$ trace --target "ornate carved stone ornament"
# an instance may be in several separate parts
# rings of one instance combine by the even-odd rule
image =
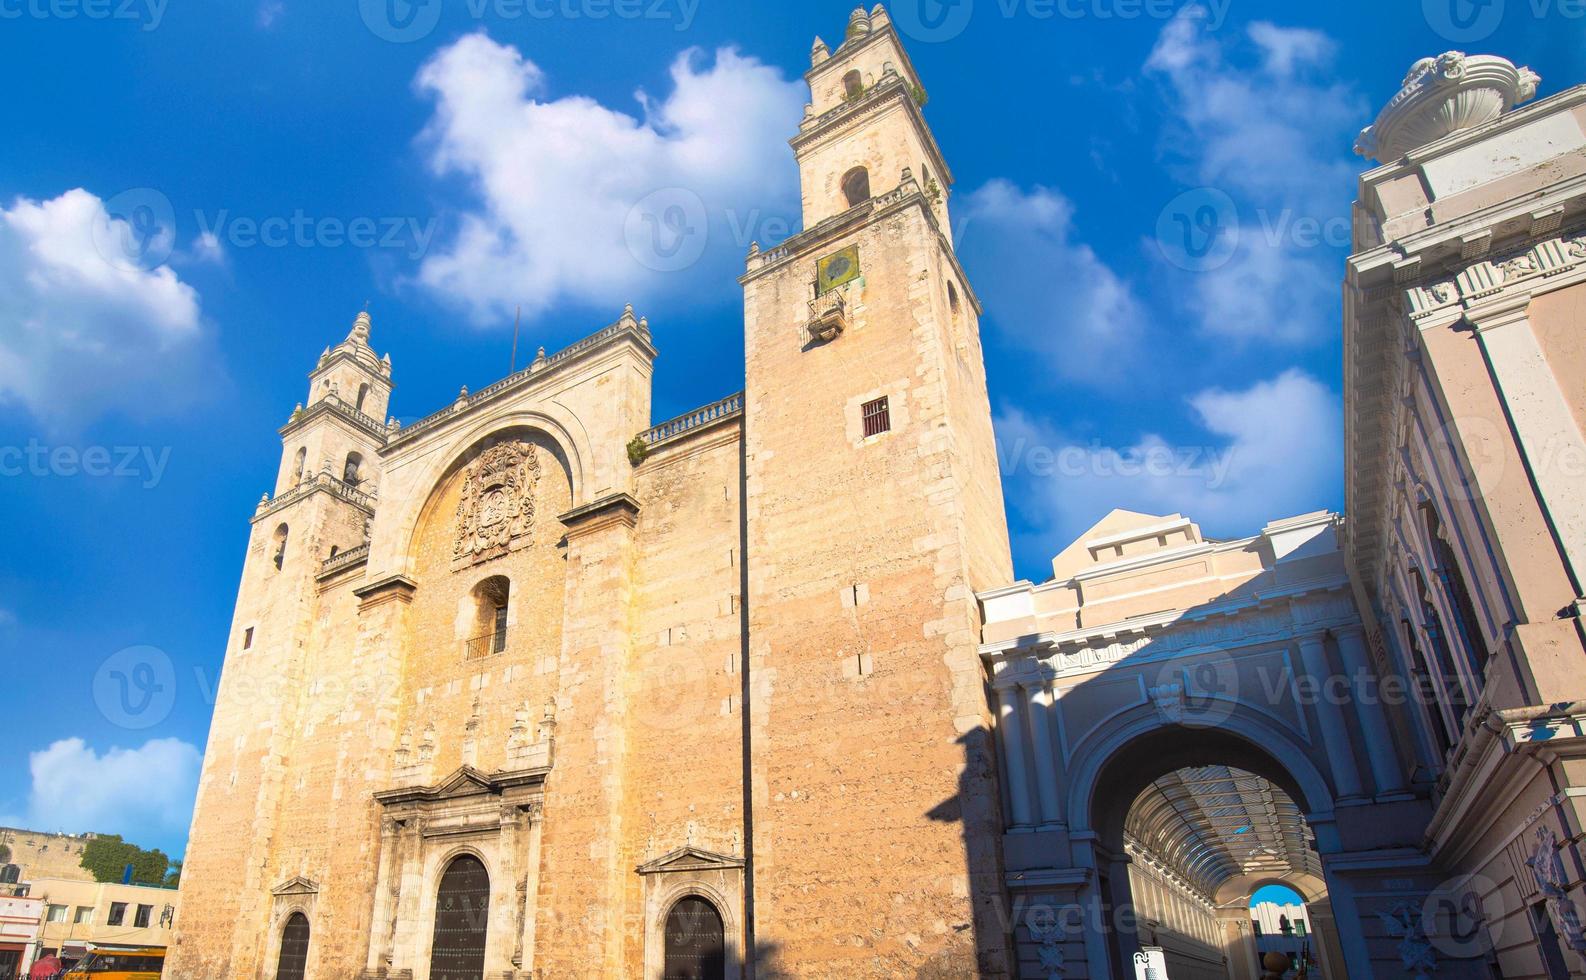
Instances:
[[[492,445],[468,466],[458,510],[454,559],[476,563],[500,556],[515,547],[527,543],[535,515],[533,494],[540,475],[538,456],[532,445],[521,440]]]
[[[1485,124],[1535,95],[1541,78],[1528,68],[1519,68],[1500,56],[1469,56],[1457,51],[1417,61],[1406,77],[1401,88],[1372,125],[1361,132],[1355,147],[1357,154],[1385,163],[1399,159],[1409,152],[1451,134]]]
[[[1558,851],[1558,839],[1551,825],[1543,824],[1537,828],[1535,852],[1525,862],[1531,869],[1540,893],[1545,900],[1548,912],[1565,943],[1579,955],[1586,958],[1586,933],[1574,903],[1568,896],[1568,881]]]
[[[1413,903],[1402,901],[1397,903],[1387,912],[1377,911],[1379,919],[1390,936],[1400,939],[1397,947],[1405,977],[1413,977],[1417,980],[1429,980],[1429,975],[1437,970],[1436,955],[1425,933],[1421,919],[1421,910]]]

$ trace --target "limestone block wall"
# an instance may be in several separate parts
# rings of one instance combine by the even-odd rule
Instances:
[[[781,263],[746,278],[747,464],[755,839],[757,939],[809,976],[891,976],[933,965],[950,975],[1001,970],[993,855],[966,854],[966,841],[992,841],[997,827],[992,764],[986,754],[983,682],[976,654],[977,608],[968,581],[972,565],[1006,563],[1006,538],[965,536],[963,503],[954,499],[952,448],[942,436],[950,394],[942,374],[953,365],[925,285],[941,242],[917,199],[836,237],[809,243]],[[803,330],[818,256],[857,243],[863,276],[844,288],[851,326],[830,344],[810,344]],[[884,395],[889,401],[893,431],[865,438],[860,406]],[[976,963],[977,940],[987,959]]]

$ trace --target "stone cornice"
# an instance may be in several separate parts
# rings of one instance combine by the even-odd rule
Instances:
[[[1263,645],[1321,631],[1358,625],[1358,617],[1347,578],[1332,578],[1275,589],[1246,599],[1143,617],[1092,628],[1031,635],[981,646],[981,656],[998,676],[998,683],[1015,683],[1036,677],[1053,678],[1091,674],[1126,661],[1131,666],[1209,651]],[[1011,666],[1024,660],[1022,670]]]
[[[542,354],[527,368],[498,381],[470,395],[465,394],[451,405],[411,425],[390,433],[387,443],[379,452],[387,456],[398,448],[410,444],[424,433],[448,429],[452,423],[467,417],[476,409],[564,372],[567,368],[620,345],[631,345],[647,363],[653,362],[658,353],[652,344],[647,322],[634,319],[630,307],[617,322],[548,357]]]
[[[636,525],[640,507],[638,500],[626,492],[618,492],[568,511],[557,517],[568,529],[569,535],[586,533],[616,524],[623,524],[630,528]]]
[[[944,189],[950,188],[954,182],[952,173],[913,93],[913,84],[901,75],[885,76],[855,101],[838,106],[815,118],[808,128],[804,128],[788,141],[796,153],[801,153],[805,147],[835,134],[855,120],[860,113],[879,111],[885,102],[901,102],[922,139],[932,167]]]
[[[252,523],[256,523],[317,492],[324,492],[358,508],[371,516],[375,513],[375,499],[370,495],[356,489],[325,472],[305,476],[301,483],[271,500],[267,498],[260,501],[255,513],[250,519]]]
[[[748,259],[749,268],[737,281],[745,287],[761,276],[794,261],[816,256],[834,240],[875,220],[879,220],[910,207],[918,207],[936,236],[942,251],[952,267],[968,301],[978,317],[983,314],[983,307],[929,201],[913,181],[890,192],[878,196],[831,217],[767,250],[751,253]]]
[[[416,582],[402,575],[387,575],[352,591],[354,596],[360,599],[360,611],[388,601],[400,601],[409,604],[418,586]]]
[[[337,396],[330,395],[312,404],[293,416],[286,425],[277,431],[284,439],[307,427],[309,423],[322,416],[328,415],[372,436],[383,446],[388,436],[387,427],[378,420],[347,405]]]

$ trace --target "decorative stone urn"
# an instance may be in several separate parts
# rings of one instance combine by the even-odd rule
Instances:
[[[1528,68],[1517,68],[1512,62],[1497,56],[1468,56],[1460,52],[1448,52],[1436,58],[1424,58],[1415,64],[1405,79],[1402,88],[1381,112],[1373,125],[1362,131],[1354,148],[1359,155],[1385,163],[1397,160],[1410,151],[1448,135],[1487,123],[1534,96],[1541,78]]]

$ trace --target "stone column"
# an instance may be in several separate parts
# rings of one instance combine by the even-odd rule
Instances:
[[[543,819],[543,802],[537,801],[527,808],[525,812],[528,821],[527,848],[520,884],[520,908],[521,934],[519,940],[521,955],[520,969],[525,976],[535,976],[535,962],[540,874],[540,844]]]
[[[556,817],[547,826],[541,842],[547,875],[535,968],[548,976],[628,976],[623,947],[628,878],[634,869],[624,850],[623,823],[627,768],[627,684],[632,646],[638,501],[620,492],[576,508],[559,517],[566,529],[566,578],[562,645],[558,668],[558,708],[554,766],[546,781],[545,796],[556,801]]]
[[[1526,462],[1542,509],[1552,523],[1565,564],[1578,588],[1586,578],[1586,494],[1581,494],[1579,482],[1559,460],[1586,457],[1586,443],[1528,319],[1529,295],[1490,310],[1469,315],[1488,365],[1516,433],[1521,455]]]
[[[400,838],[396,821],[389,817],[381,818],[379,863],[377,873],[374,906],[371,923],[371,941],[366,966],[370,972],[389,967],[391,962],[393,932],[401,871],[399,853]]]
[[[1053,695],[1048,681],[1044,678],[1024,683],[1025,707],[1029,714],[1029,729],[1033,750],[1032,757],[1039,808],[1038,820],[1042,825],[1064,824],[1058,789],[1060,773],[1053,736]]]
[[[1378,795],[1401,793],[1404,789],[1404,778],[1379,688],[1374,697],[1364,697],[1363,685],[1369,677],[1376,676],[1365,645],[1363,628],[1357,624],[1334,629],[1345,671],[1351,678],[1355,710],[1366,745],[1374,782]]]
[[[1020,687],[1015,684],[998,689],[999,714],[998,735],[1003,751],[1008,780],[1008,792],[1011,824],[1016,827],[1027,827],[1033,823],[1025,752],[1026,728],[1022,722],[1022,696]]]
[[[1319,632],[1303,636],[1299,639],[1303,668],[1312,679],[1317,694],[1315,704],[1321,739],[1328,759],[1338,800],[1359,799],[1362,795],[1362,788],[1341,706],[1328,697],[1329,681],[1333,675],[1326,653],[1323,634]]]

